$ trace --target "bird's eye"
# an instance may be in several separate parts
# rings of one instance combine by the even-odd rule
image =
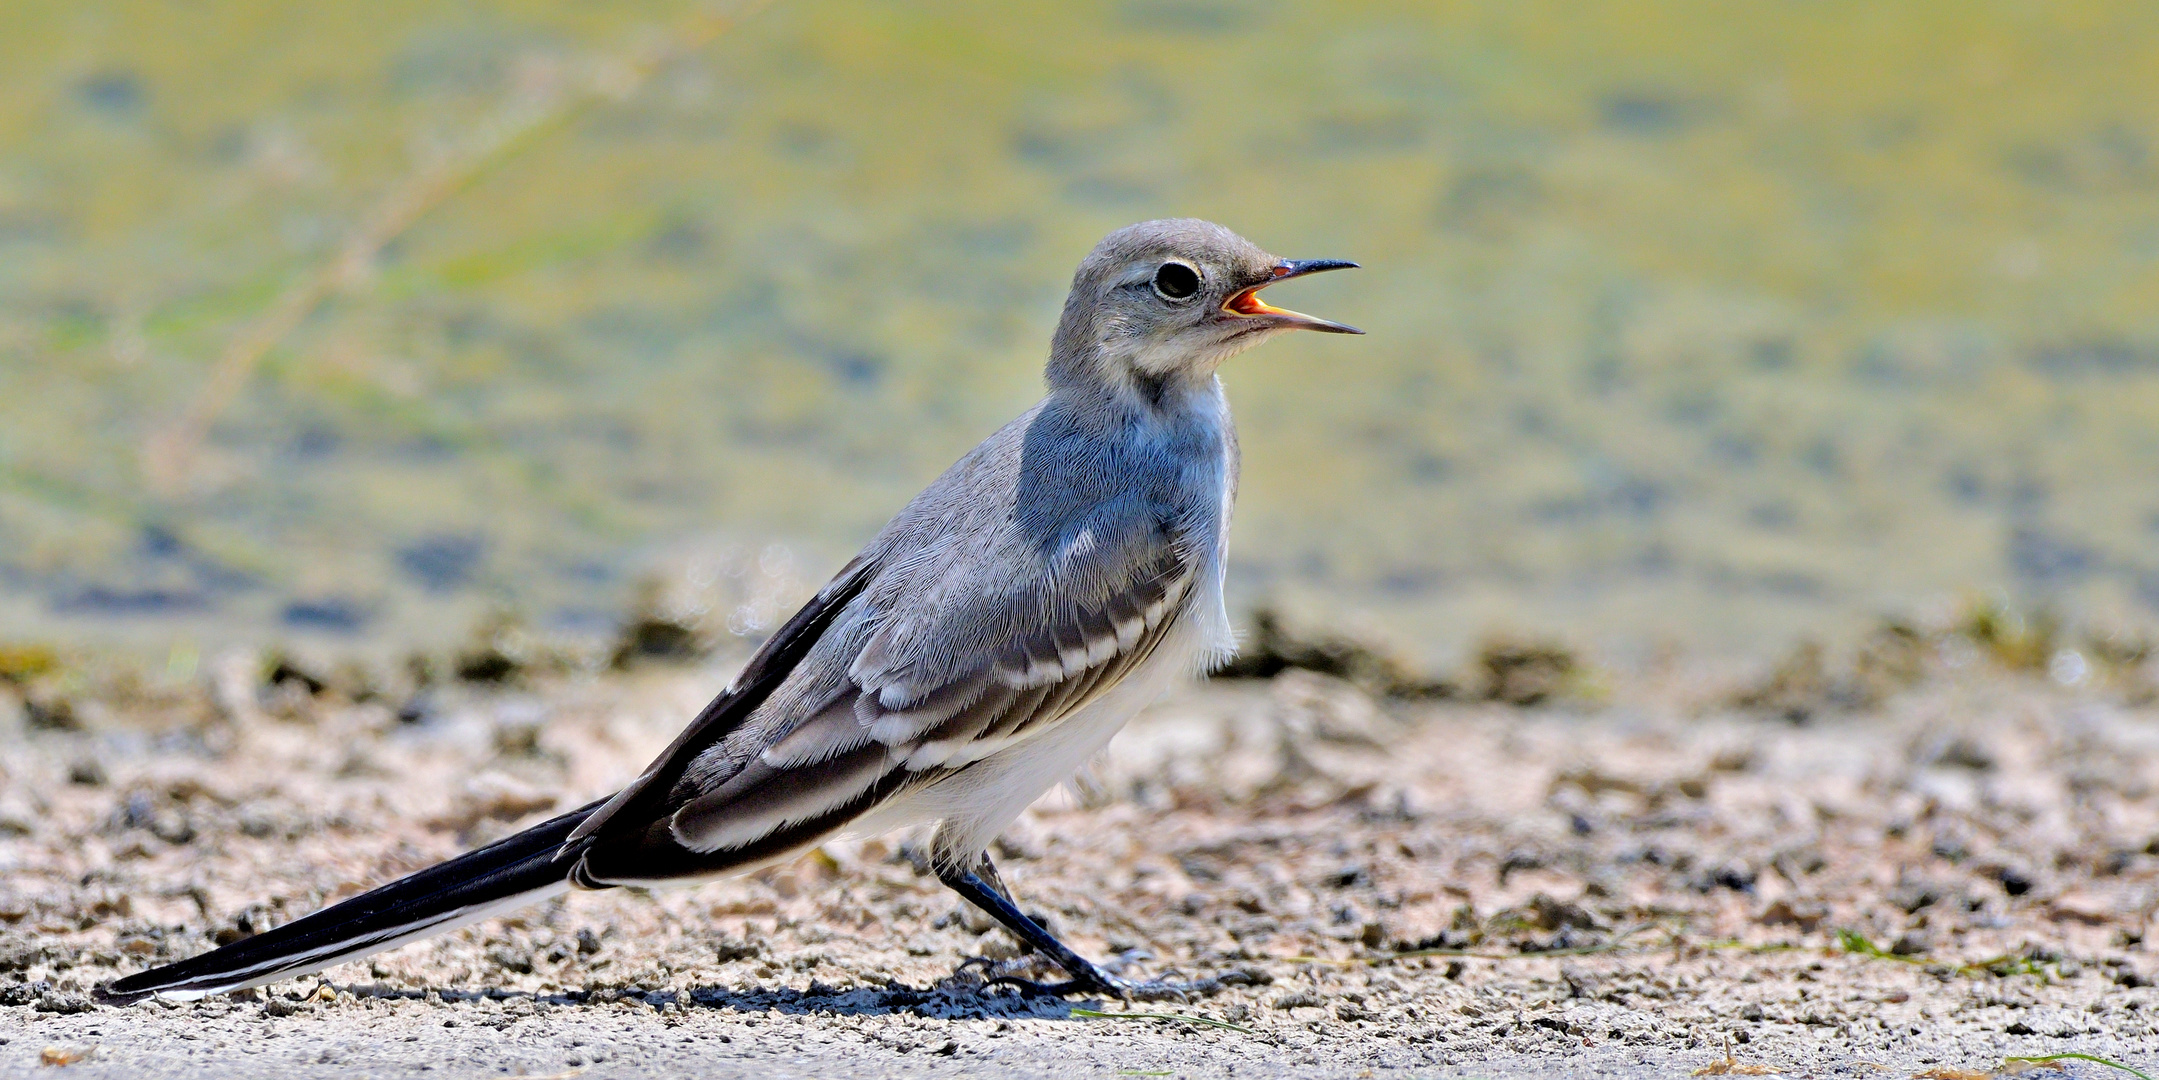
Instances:
[[[1200,279],[1198,271],[1189,265],[1179,262],[1166,262],[1158,270],[1153,280],[1153,285],[1158,294],[1168,300],[1184,300],[1193,297],[1199,291]]]

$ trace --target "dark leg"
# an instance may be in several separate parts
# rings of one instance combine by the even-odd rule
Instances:
[[[979,856],[972,872],[983,881],[986,885],[1006,902],[1017,909],[1017,902],[1009,888],[1002,880],[1000,875],[993,863],[986,854]]]
[[[992,916],[1016,937],[1057,964],[1071,977],[1071,981],[1044,988],[1053,993],[1092,992],[1117,993],[1120,982],[1066,946],[1019,909],[1002,887],[993,867],[986,855],[981,857],[974,869],[938,868],[940,880],[969,902]],[[987,871],[987,881],[980,871]]]
[[[1157,998],[1211,993],[1220,987],[1220,981],[1211,979],[1193,983],[1168,983],[1160,981],[1137,983],[1114,976],[1079,955],[1018,909],[986,854],[978,855],[972,867],[963,869],[940,860],[938,872],[941,881],[975,906],[992,916],[1015,936],[1062,968],[1072,978],[1064,983],[1041,985],[1014,979],[1003,980],[1057,995],[1076,993],[1104,993],[1124,997]]]

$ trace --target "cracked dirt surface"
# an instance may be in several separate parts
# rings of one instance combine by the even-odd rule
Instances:
[[[1045,798],[997,846],[1007,881],[1073,945],[1151,976],[1243,972],[1250,982],[1192,1002],[1059,1001],[982,986],[977,956],[1007,971],[1032,971],[1007,938],[920,871],[905,836],[840,841],[787,868],[686,890],[582,894],[257,993],[187,1004],[97,1005],[98,983],[295,916],[599,793],[632,774],[729,673],[723,664],[453,692],[412,723],[386,705],[255,678],[259,665],[235,660],[206,691],[137,692],[53,731],[0,695],[0,1075],[43,1075],[47,1058],[86,1076],[1389,1076],[1682,1076],[1725,1059],[1800,1075],[1864,1076],[1997,1067],[2006,1056],[2081,1051],[2149,1068],[2159,1056],[2159,967],[2148,939],[2159,900],[2159,709],[1982,665],[1940,670],[1865,710],[1794,723],[1714,706],[1731,697],[1672,678],[1610,687],[1602,700],[1526,709],[1488,702],[1384,702],[1309,671],[1183,691],[1134,723],[1083,790]],[[1178,1014],[1191,1020],[1089,1016],[1089,1012]],[[2102,1065],[2070,1063],[2071,1076],[2110,1075]]]

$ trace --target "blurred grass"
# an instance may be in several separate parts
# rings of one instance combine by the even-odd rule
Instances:
[[[6,617],[58,635],[275,634],[291,597],[353,599],[372,637],[441,639],[498,602],[568,622],[619,609],[642,562],[709,532],[784,538],[833,564],[929,476],[1034,397],[1042,348],[1072,263],[1107,228],[1163,213],[1213,216],[1285,255],[1356,257],[1368,271],[1300,284],[1293,305],[1367,326],[1367,340],[1278,342],[1226,372],[1246,435],[1235,591],[1321,621],[1383,628],[1429,659],[1498,629],[1755,651],[1968,588],[1998,588],[2097,621],[2146,621],[2159,603],[2159,199],[2159,11],[2135,3],[1714,5],[1699,3],[1062,4],[1058,5],[779,3],[711,46],[668,62],[632,96],[599,100],[437,208],[277,344],[215,424],[185,493],[155,494],[135,462],[145,439],[183,409],[221,353],[283,290],[325,262],[386,192],[551,79],[605,79],[696,16],[692,5],[386,4],[360,9],[244,4],[17,4],[0,51],[0,584]],[[475,539],[482,553],[447,591],[429,588],[413,555],[446,538]],[[201,599],[185,611],[83,600],[178,592]]]

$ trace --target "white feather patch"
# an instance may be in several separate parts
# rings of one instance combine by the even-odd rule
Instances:
[[[859,797],[890,770],[893,763],[882,755],[866,756],[863,762],[836,774],[821,776],[812,781],[805,777],[777,777],[737,799],[702,808],[696,801],[676,813],[671,829],[677,841],[694,852],[706,853],[747,846],[785,827],[823,815]]]

